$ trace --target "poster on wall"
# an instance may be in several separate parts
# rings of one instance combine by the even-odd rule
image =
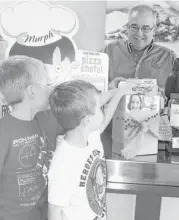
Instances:
[[[128,14],[132,7],[136,5],[141,3],[143,4],[147,4],[153,8],[156,13],[157,17],[157,25],[156,32],[154,38],[155,43],[162,45],[171,49],[175,52],[179,58],[179,2],[175,1],[160,1],[156,2],[154,1],[140,2],[131,1],[133,2],[123,1],[108,1],[106,16],[105,44],[108,44],[114,41],[122,39],[123,40],[127,40],[127,28]]]
[[[79,79],[87,80],[93,84],[101,91],[106,91],[108,82],[108,57],[106,54],[80,50],[77,47],[74,38],[79,29],[79,20],[76,14],[72,10],[67,7],[60,5],[60,0],[58,4],[52,4],[46,1],[33,0],[28,0],[26,1],[21,1],[4,8],[0,14],[0,37],[7,43],[5,46],[4,58],[16,55],[24,55],[38,59],[42,61],[47,66],[49,75],[49,83],[53,86],[68,80]],[[1,116],[4,116],[5,112],[10,112],[6,106],[6,110],[1,110]],[[3,102],[1,106],[5,106]]]

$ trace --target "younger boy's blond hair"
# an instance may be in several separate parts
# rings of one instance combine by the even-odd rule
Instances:
[[[99,91],[92,84],[82,80],[72,80],[74,81],[70,81],[62,83],[55,88],[52,92],[50,96],[49,101],[51,109],[57,120],[63,128],[67,131],[75,129],[80,124],[82,119],[88,115],[94,115],[95,113],[96,102],[95,95],[99,95]]]
[[[48,74],[45,65],[39,60],[30,57],[24,56],[13,56],[3,61],[0,67],[0,90],[7,104],[12,106],[16,104],[21,103],[23,100],[25,88],[26,88],[30,85],[34,85],[35,84],[43,86],[44,80],[44,78],[48,76]]]

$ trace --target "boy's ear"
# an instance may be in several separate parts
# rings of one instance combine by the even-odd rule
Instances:
[[[30,86],[27,86],[26,91],[28,96],[30,100],[32,100],[36,97],[35,96],[34,90],[32,85],[28,85]]]
[[[83,124],[86,125],[84,126],[89,125],[90,121],[90,116],[88,114],[87,116],[83,118]]]

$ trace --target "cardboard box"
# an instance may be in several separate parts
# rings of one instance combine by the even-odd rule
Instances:
[[[132,90],[134,90],[134,93],[141,93],[139,94],[132,94],[123,96],[120,102],[113,118],[112,138],[113,140],[112,147],[112,151],[118,154],[123,155],[127,158],[132,158],[138,155],[144,155],[157,154],[158,150],[158,143],[159,123],[160,115],[159,117],[160,109],[160,96],[156,93],[158,93],[158,89],[154,80],[134,80],[136,79],[120,83],[119,86],[122,89],[125,85],[132,87]]]

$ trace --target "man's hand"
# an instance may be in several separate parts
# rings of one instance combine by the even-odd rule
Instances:
[[[118,88],[118,83],[119,85],[120,81],[125,81],[126,79],[122,77],[118,77],[116,78],[109,83],[108,88],[110,90],[117,88]]]

